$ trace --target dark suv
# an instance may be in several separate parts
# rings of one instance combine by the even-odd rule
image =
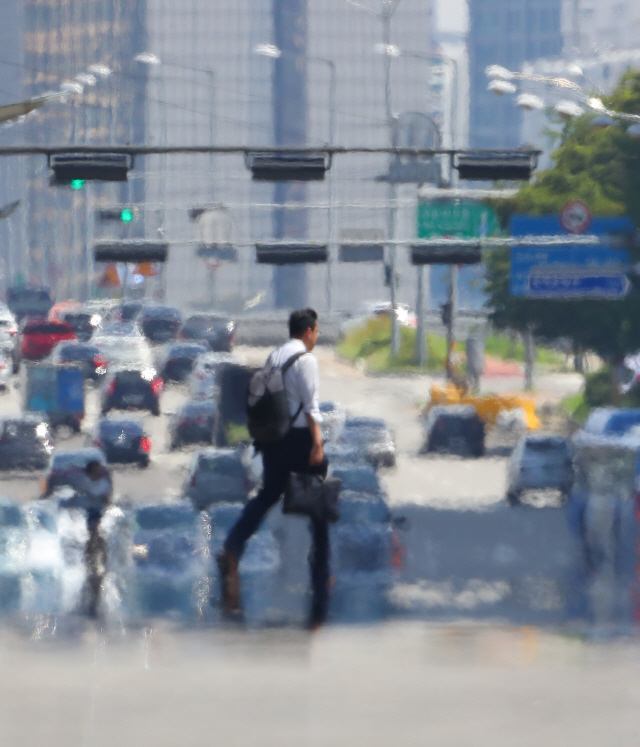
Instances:
[[[0,470],[40,470],[46,468],[53,448],[52,436],[47,423],[38,414],[25,414],[18,417],[3,419],[0,423]]]
[[[102,391],[101,411],[103,415],[114,409],[125,409],[148,410],[155,416],[160,416],[160,396],[163,386],[163,381],[153,369],[140,369],[123,368],[114,370],[107,375]]]
[[[144,334],[151,342],[158,343],[165,343],[175,339],[180,329],[182,320],[180,311],[176,308],[164,306],[144,306],[136,319]]]
[[[196,314],[188,318],[182,328],[181,337],[186,340],[202,341],[206,343],[213,352],[231,352],[235,333],[235,324],[227,315],[219,314]]]
[[[467,457],[481,457],[484,453],[485,428],[474,407],[469,405],[451,405],[447,406],[434,406],[429,412],[425,421],[425,440],[422,452],[435,452],[452,454]]]

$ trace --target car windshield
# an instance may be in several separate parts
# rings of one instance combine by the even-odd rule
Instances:
[[[51,322],[44,322],[38,323],[27,324],[22,332],[27,335],[30,334],[64,335],[72,334],[72,330],[68,325]]]
[[[186,344],[184,345],[176,345],[171,347],[168,353],[168,359],[183,358],[194,360],[208,349],[200,345]]]
[[[102,420],[99,425],[99,430],[100,434],[106,437],[112,436],[117,436],[121,434],[134,435],[141,435],[143,432],[142,424],[140,422],[132,420]]]
[[[99,350],[97,347],[89,345],[67,345],[63,346],[59,346],[56,348],[58,360],[62,361],[92,360],[99,355]]]
[[[150,307],[142,311],[140,316],[143,322],[158,320],[175,322],[179,322],[181,318],[181,315],[178,309],[170,307]]]
[[[180,416],[189,417],[214,414],[215,410],[215,406],[213,402],[198,402],[196,403],[190,403],[184,406],[180,411]]]
[[[197,466],[198,471],[214,473],[225,476],[242,477],[245,473],[245,469],[242,463],[237,457],[230,455],[200,455],[198,459]]]
[[[120,366],[134,366],[151,367],[153,362],[152,354],[148,345],[144,340],[136,338],[124,338],[116,337],[114,338],[104,338],[100,339],[98,346],[108,360],[110,364]]]
[[[2,430],[2,440],[24,441],[25,443],[30,442],[39,438],[39,432],[46,436],[46,430],[39,429],[40,424],[21,421],[6,421]]]
[[[95,460],[100,461],[104,464],[104,457],[99,449],[93,449],[89,451],[73,451],[58,453],[54,454],[52,462],[52,468],[56,470],[64,470],[73,467],[84,468],[90,461]]]

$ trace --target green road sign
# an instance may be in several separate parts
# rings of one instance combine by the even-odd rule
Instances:
[[[499,234],[499,224],[495,211],[491,207],[469,200],[444,200],[419,202],[417,214],[417,237],[425,239],[447,236],[466,239]]]

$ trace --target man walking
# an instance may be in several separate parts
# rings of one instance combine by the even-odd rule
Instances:
[[[282,497],[291,472],[327,475],[327,462],[324,456],[320,425],[322,419],[319,410],[319,376],[317,359],[311,354],[318,337],[318,316],[312,308],[292,312],[289,319],[289,340],[271,353],[266,365],[281,368],[295,356],[295,361],[284,371],[283,380],[292,426],[280,441],[259,446],[263,456],[263,488],[246,506],[240,518],[227,537],[223,551],[217,558],[221,576],[223,607],[227,613],[240,612],[240,589],[238,565],[247,541],[258,528],[268,510]],[[325,520],[311,519],[312,545],[310,565],[313,596],[308,626],[313,629],[323,623],[327,614],[329,577],[329,548],[328,525]]]

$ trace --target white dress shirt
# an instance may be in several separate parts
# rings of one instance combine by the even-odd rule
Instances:
[[[277,367],[282,367],[292,355],[304,351],[304,355],[297,359],[284,375],[284,386],[288,401],[290,416],[294,416],[302,403],[303,408],[293,423],[293,427],[308,427],[306,413],[310,415],[316,423],[322,423],[322,417],[319,410],[319,371],[317,359],[307,351],[306,347],[302,340],[295,338],[291,338],[283,345],[272,352],[269,358],[268,362]]]

